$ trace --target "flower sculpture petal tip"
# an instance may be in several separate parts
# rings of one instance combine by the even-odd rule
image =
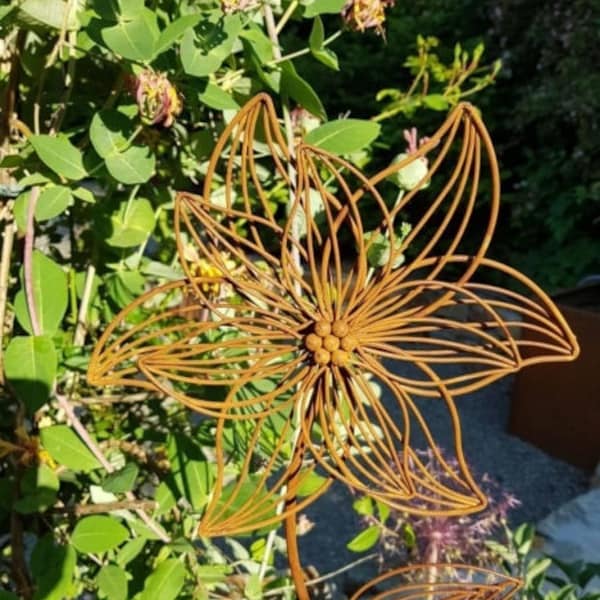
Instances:
[[[370,178],[348,161],[305,143],[288,149],[271,99],[263,93],[248,102],[222,132],[209,163],[202,196],[180,192],[175,205],[176,240],[185,278],[151,290],[119,314],[102,336],[92,356],[88,377],[91,384],[135,386],[160,392],[215,420],[216,483],[200,529],[206,535],[232,534],[273,525],[312,502],[336,479],[393,507],[419,514],[463,514],[481,510],[487,501],[470,474],[462,448],[460,424],[452,396],[477,389],[530,363],[571,360],[578,352],[575,337],[551,300],[534,283],[513,269],[485,257],[499,211],[499,174],[492,143],[476,110],[468,104],[458,105],[438,131],[416,150]],[[444,460],[422,410],[424,396],[440,400],[454,441],[452,465]],[[420,459],[415,444],[435,452],[440,468],[452,475],[453,487],[439,482]],[[420,176],[399,190],[393,176],[416,164],[426,165]],[[272,189],[283,189],[290,200],[284,217],[272,198]],[[483,205],[479,183],[485,169],[492,183],[488,203]],[[500,275],[516,287],[503,288],[491,283]],[[466,239],[477,248],[468,255],[463,249]]]
[[[519,580],[493,572],[487,569],[457,564],[441,564],[437,565],[420,565],[401,568],[378,577],[361,588],[353,595],[351,600],[361,600],[365,599],[376,600],[422,600],[426,598],[432,600],[508,600],[514,597],[522,585]]]

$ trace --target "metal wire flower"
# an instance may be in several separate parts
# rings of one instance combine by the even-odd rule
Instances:
[[[521,586],[518,580],[498,574],[486,569],[454,564],[438,565],[424,565],[401,568],[378,577],[364,586],[353,595],[351,600],[422,600],[510,600]]]
[[[303,142],[290,149],[282,135],[271,99],[261,94],[250,101],[227,126],[216,145],[208,167],[202,197],[181,192],[176,199],[176,237],[185,278],[150,291],[124,310],[105,331],[93,354],[87,379],[94,385],[124,385],[159,390],[204,415],[216,418],[215,438],[217,471],[214,488],[199,529],[202,535],[225,535],[260,529],[287,518],[288,540],[295,536],[293,515],[324,492],[332,480],[339,480],[399,510],[420,514],[462,514],[479,511],[486,499],[473,480],[463,454],[459,418],[451,395],[469,392],[533,362],[570,360],[579,352],[573,335],[551,300],[525,276],[485,256],[497,218],[499,198],[498,169],[491,141],[474,107],[461,103],[437,132],[415,152],[369,179],[349,162]],[[459,470],[449,469],[415,397],[431,397],[444,404],[454,439],[453,455]],[[390,204],[384,191],[391,177],[426,157],[428,166],[421,180]],[[473,218],[482,168],[488,168],[492,184],[484,219],[481,209]],[[439,468],[449,473],[452,485],[435,477],[411,444],[431,450]],[[475,271],[512,278],[521,291],[473,281]],[[271,196],[273,188],[284,188],[293,200],[283,225]],[[222,275],[202,278],[186,247],[188,243]],[[400,216],[412,224],[410,232],[396,233]],[[215,285],[226,282],[232,294],[214,294]],[[382,239],[386,242],[374,266],[372,256]],[[140,322],[140,310],[145,306],[155,312]],[[315,484],[315,471],[328,475],[323,483]],[[467,254],[462,246],[480,240]],[[448,365],[458,366],[460,373],[446,371]],[[385,389],[382,394],[374,393],[374,383]]]

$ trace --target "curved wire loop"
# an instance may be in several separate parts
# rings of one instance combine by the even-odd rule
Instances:
[[[176,241],[185,277],[148,292],[124,310],[104,332],[94,351],[87,376],[91,384],[133,386],[163,392],[217,423],[214,430],[217,467],[216,482],[199,529],[205,535],[229,535],[271,527],[293,515],[325,492],[331,481],[336,479],[397,509],[416,514],[458,515],[482,510],[486,499],[471,476],[462,447],[460,423],[452,395],[472,391],[534,362],[572,360],[578,353],[577,341],[552,301],[532,282],[513,269],[485,257],[497,219],[499,199],[498,169],[493,147],[476,109],[461,103],[432,137],[418,150],[370,178],[346,160],[301,142],[289,153],[271,99],[263,93],[250,100],[225,128],[210,159],[202,196],[178,193],[175,208]],[[448,426],[453,433],[452,464],[443,459],[422,410],[423,396],[436,398],[446,409]],[[389,179],[420,162],[426,166],[420,179],[399,194]],[[420,444],[435,454],[438,470],[429,469],[415,449]],[[277,190],[293,200],[284,216],[273,197]],[[506,288],[486,283],[499,274],[513,282]],[[486,171],[492,186],[483,194],[478,183]],[[299,500],[289,498],[289,489],[298,489]],[[460,367],[449,374],[447,364]]]
[[[499,574],[487,569],[457,564],[431,565],[408,566],[382,575],[360,588],[350,600],[507,600],[513,597],[522,585],[519,580]]]

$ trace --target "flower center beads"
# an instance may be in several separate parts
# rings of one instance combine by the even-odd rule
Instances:
[[[316,364],[324,366],[331,364],[338,366],[344,366],[349,363],[350,353],[357,347],[358,342],[355,336],[351,334],[348,324],[342,320],[331,322],[323,319],[316,322],[312,332],[307,335],[304,340],[304,344],[307,350],[313,354],[313,358]]]

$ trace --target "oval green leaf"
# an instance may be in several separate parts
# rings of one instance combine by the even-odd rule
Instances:
[[[83,164],[83,157],[81,151],[74,146],[66,136],[34,135],[28,138],[39,158],[51,169],[58,174],[68,179],[75,180],[79,180],[86,176],[87,172]]]
[[[173,558],[163,561],[146,580],[144,588],[141,594],[141,600],[175,600],[178,596],[184,584],[186,571],[184,565],[177,559]]]
[[[51,335],[57,332],[66,311],[68,303],[68,291],[67,278],[63,270],[52,260],[37,250],[32,255],[32,274],[33,294],[38,321],[43,335]],[[14,305],[16,317],[22,327],[30,334],[34,333],[31,322],[25,291],[23,274],[21,274],[21,289],[16,295]]]
[[[363,552],[373,547],[378,541],[381,529],[376,525],[372,525],[355,536],[347,545],[348,549],[354,552]]]
[[[73,202],[73,196],[69,187],[63,186],[53,185],[45,188],[41,193],[35,211],[35,217],[37,221],[42,221],[51,219],[63,213]]]
[[[117,154],[126,149],[128,141],[134,130],[133,122],[122,112],[115,110],[104,110],[96,113],[92,119],[90,126],[90,140],[94,148],[100,157],[106,158],[112,154]]]
[[[155,224],[155,214],[149,201],[142,198],[138,198],[128,202],[121,203],[119,210],[111,217],[112,231],[112,235],[105,241],[111,246],[121,248],[135,246],[143,243],[154,228]]]
[[[57,354],[52,340],[47,336],[27,337],[18,336],[11,340],[5,352],[4,363],[6,377],[15,391],[20,400],[24,403],[30,414],[36,411],[47,401],[55,380],[57,369]]]
[[[126,600],[128,597],[128,582],[127,575],[124,570],[117,566],[109,564],[103,567],[98,574],[97,579],[98,587],[101,595],[109,600]]]
[[[155,157],[151,152],[149,148],[141,146],[133,146],[123,152],[119,153],[113,153],[106,157],[106,167],[110,174],[118,181],[122,183],[131,185],[145,183],[153,176],[155,169]]]
[[[144,8],[130,19],[123,18],[114,26],[103,28],[100,33],[102,40],[107,47],[116,54],[126,59],[137,61],[150,61],[154,55],[155,50],[160,34],[155,13],[149,9]]]
[[[317,117],[323,120],[327,119],[325,111],[320,99],[312,87],[301,77],[297,73],[291,62],[288,61],[282,64],[282,69],[280,85],[281,92],[286,94],[304,108]]]
[[[84,518],[78,522],[72,534],[71,541],[75,548],[82,553],[101,553],[112,549],[118,546],[128,538],[129,532],[118,520],[111,516],[103,515],[97,515]]]
[[[40,433],[41,440],[44,447],[56,462],[76,472],[87,472],[98,468],[101,466],[97,459],[74,431],[66,425],[56,425],[48,427],[42,429]]]
[[[136,464],[129,462],[122,469],[108,475],[102,484],[102,488],[106,491],[115,494],[119,494],[127,492],[133,489],[139,470]]]
[[[199,99],[205,105],[217,110],[235,110],[239,109],[239,105],[230,94],[229,94],[216,85],[208,82],[206,89],[200,94]]]
[[[201,14],[192,14],[182,16],[172,22],[163,30],[161,32],[155,47],[155,56],[169,49],[186,31],[194,28],[201,18]]]
[[[340,155],[353,153],[365,147],[375,140],[379,134],[380,130],[380,125],[371,121],[355,119],[339,119],[324,124],[310,131],[303,140],[307,144],[315,146],[332,153]]]

